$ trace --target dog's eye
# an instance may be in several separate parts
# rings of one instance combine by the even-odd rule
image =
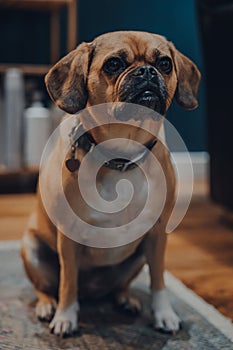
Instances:
[[[112,57],[104,63],[103,69],[106,73],[110,75],[117,74],[121,73],[124,69],[126,65],[124,61],[121,58],[117,57]]]
[[[170,58],[168,57],[161,57],[156,64],[157,68],[163,73],[168,74],[172,71],[172,62]]]

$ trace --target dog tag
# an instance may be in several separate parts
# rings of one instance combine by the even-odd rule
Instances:
[[[80,165],[80,164],[79,160],[72,158],[68,159],[67,159],[65,163],[67,168],[70,172],[74,172],[74,171],[78,170],[78,169]]]

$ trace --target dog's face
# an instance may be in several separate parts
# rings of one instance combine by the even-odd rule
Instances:
[[[129,32],[115,32],[102,35],[98,37],[91,43],[83,43],[57,63],[49,72],[46,77],[47,88],[52,98],[60,108],[69,113],[73,114],[88,106],[109,102],[126,102],[138,104],[148,107],[164,115],[169,107],[174,96],[179,104],[186,109],[192,109],[197,107],[197,95],[200,78],[200,74],[195,64],[176,49],[173,44],[169,42],[162,36],[143,32]]]

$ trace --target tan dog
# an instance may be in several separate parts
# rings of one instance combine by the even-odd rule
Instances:
[[[165,228],[174,204],[175,192],[175,178],[168,151],[160,141],[155,142],[152,135],[137,127],[123,127],[112,123],[109,127],[105,125],[89,131],[89,137],[95,145],[115,137],[123,137],[127,139],[135,140],[149,148],[159,161],[165,174],[167,186],[167,196],[163,211],[156,223],[146,234],[128,244],[114,248],[93,248],[75,242],[62,233],[49,219],[39,193],[37,207],[29,222],[28,228],[23,237],[22,254],[26,271],[35,287],[38,298],[36,313],[39,319],[50,321],[50,330],[57,335],[71,334],[78,329],[78,316],[79,308],[78,297],[96,297],[112,293],[119,305],[134,312],[139,310],[140,303],[128,293],[129,284],[147,261],[150,270],[152,299],[152,308],[155,328],[173,332],[179,329],[180,320],[171,307],[167,297],[163,279],[166,238]],[[145,106],[165,116],[174,96],[181,106],[187,109],[196,108],[198,104],[196,99],[201,75],[194,63],[178,51],[162,36],[147,33],[146,32],[114,32],[99,36],[92,43],[83,43],[56,64],[49,72],[46,77],[47,88],[52,98],[60,108],[69,113],[74,114],[86,107],[108,102],[128,102]],[[101,213],[93,215],[93,209],[85,207],[76,184],[78,168],[68,169],[64,166],[62,171],[66,195],[75,211],[97,226],[105,225],[105,218]],[[122,164],[114,162],[103,167],[98,179],[99,190],[113,198],[114,194],[111,186],[122,177],[143,185],[139,167],[126,166],[121,173],[118,168],[122,169]],[[63,145],[61,140],[52,153],[50,171],[55,178],[59,170],[57,160],[60,156]],[[88,140],[84,139],[84,145],[73,150],[73,156],[80,162],[89,151]],[[46,188],[50,198],[49,207],[53,207],[59,199],[59,194],[53,192],[53,183]],[[130,154],[137,158],[137,149],[126,143],[123,144],[125,155]],[[153,175],[154,206],[157,206],[156,187],[156,176]],[[153,206],[146,219],[151,220],[153,215]],[[120,146],[113,143],[111,151],[114,155],[114,148]],[[144,120],[150,128],[150,117]],[[82,120],[84,129],[86,120]],[[93,164],[89,163],[89,172]],[[141,163],[145,162],[142,156]]]

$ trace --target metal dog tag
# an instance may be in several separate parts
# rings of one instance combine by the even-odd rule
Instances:
[[[80,164],[79,160],[72,158],[68,159],[67,159],[65,163],[67,168],[70,172],[74,172],[79,169]]]

